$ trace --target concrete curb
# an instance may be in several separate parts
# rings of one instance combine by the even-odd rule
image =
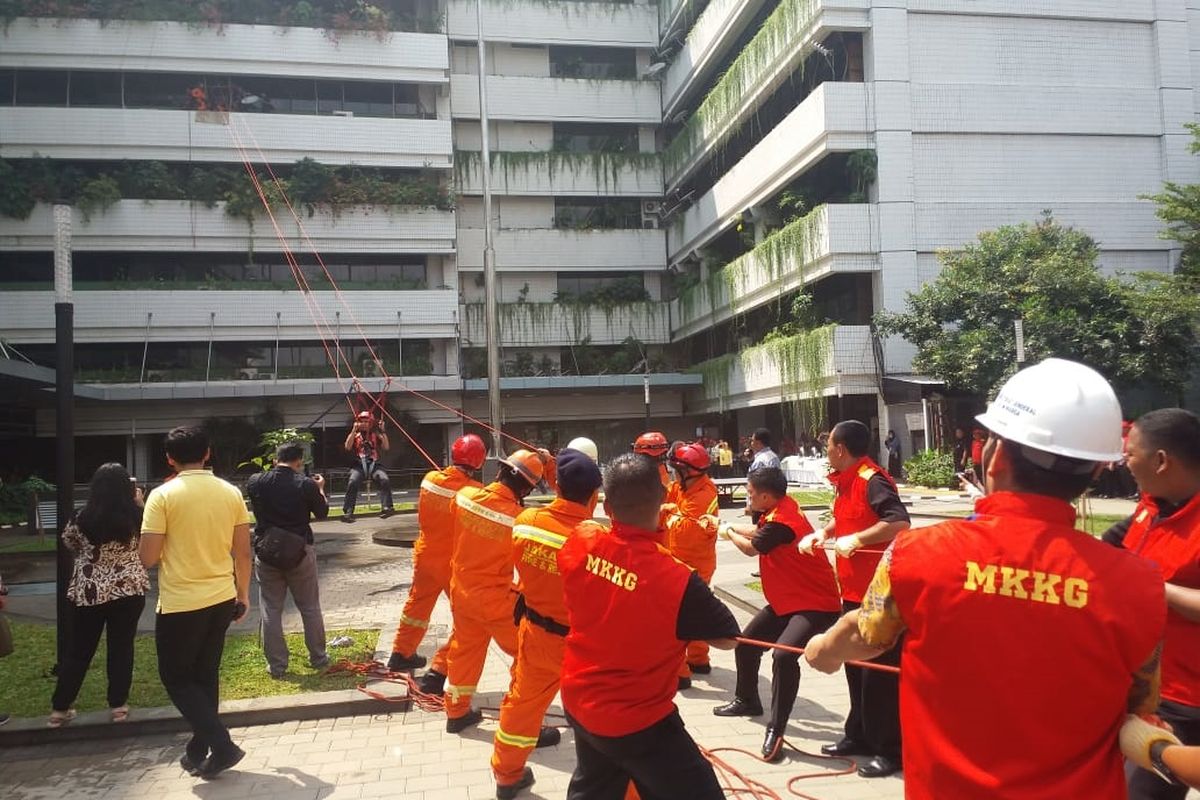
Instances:
[[[723,600],[734,605],[752,614],[757,614],[766,604],[764,595],[749,588],[744,584],[756,579],[748,579],[741,583],[726,583],[712,586],[713,593]]]
[[[222,721],[229,727],[242,727],[368,714],[406,712],[411,709],[411,701],[405,689],[394,695],[395,700],[381,700],[352,689],[347,690],[233,700],[220,703]],[[0,729],[0,748],[89,740],[131,737],[190,731],[189,726],[172,706],[155,708],[134,708],[127,723],[112,723],[109,710],[83,713],[66,726],[56,729],[47,728],[47,718],[15,719]]]

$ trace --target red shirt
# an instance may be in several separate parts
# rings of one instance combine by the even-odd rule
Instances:
[[[891,596],[907,630],[902,654],[900,682],[906,797],[922,799],[1103,800],[1126,797],[1123,761],[1116,742],[1135,672],[1147,661],[1162,636],[1166,605],[1160,576],[1144,562],[1074,529],[1074,510],[1068,503],[1043,496],[1000,492],[979,500],[976,518],[902,532],[896,539],[890,557]]]
[[[777,545],[759,556],[760,571],[764,593],[768,603],[776,614],[784,615],[801,611],[841,611],[841,606],[837,581],[824,549],[810,554],[801,553],[797,547],[800,538],[814,530],[793,498],[785,496],[773,510],[761,516],[758,523],[760,529],[770,523],[781,524],[791,529],[795,537],[793,541]]]
[[[858,533],[878,523],[880,518],[868,501],[868,483],[875,475],[881,475],[895,488],[894,482],[880,466],[867,456],[852,467],[842,472],[831,473],[830,480],[834,486],[836,494],[833,506],[834,534],[839,537]],[[857,552],[848,558],[839,558],[835,561],[842,599],[860,604],[881,559],[883,544],[875,544],[870,549],[880,552]]]
[[[1143,497],[1135,511],[1129,528],[1123,540],[1123,546],[1158,568],[1163,581],[1189,588],[1200,588],[1200,493],[1169,516],[1158,520],[1159,509],[1151,497]],[[1162,659],[1162,678],[1161,695],[1164,699],[1194,707],[1200,707],[1200,624],[1188,620],[1176,611],[1168,609]]]
[[[645,729],[674,712],[679,667],[685,656],[685,643],[676,637],[677,621],[691,570],[658,544],[659,534],[614,522],[611,532],[605,533],[593,526],[579,525],[557,554],[571,630],[566,639],[560,692],[564,709],[589,732],[603,736],[619,736]]]

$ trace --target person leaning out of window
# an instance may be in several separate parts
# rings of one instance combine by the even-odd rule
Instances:
[[[61,664],[48,725],[53,728],[61,727],[76,716],[73,705],[99,644],[101,634],[107,629],[107,698],[113,722],[124,722],[129,716],[128,698],[133,675],[135,635],[150,583],[138,554],[143,495],[123,466],[114,462],[100,466],[91,479],[87,503],[62,534],[65,545],[75,554],[74,568],[67,592],[72,614],[71,635]]]

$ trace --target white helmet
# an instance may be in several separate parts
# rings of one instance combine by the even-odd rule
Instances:
[[[583,453],[590,457],[594,462],[598,462],[598,450],[596,445],[593,440],[585,437],[576,437],[567,444],[567,449],[572,449]]]
[[[1095,370],[1073,361],[1051,358],[1015,373],[1004,385],[985,413],[976,417],[977,421],[1000,437],[1034,450],[1089,462],[1103,462],[1119,460],[1122,454],[1122,415],[1119,402],[1109,383]],[[1050,469],[1052,462],[1040,465]]]

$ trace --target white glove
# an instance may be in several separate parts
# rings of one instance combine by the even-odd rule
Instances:
[[[1125,757],[1143,769],[1155,771],[1149,756],[1152,743],[1160,740],[1175,744],[1182,744],[1168,728],[1161,727],[1142,717],[1128,714],[1119,732],[1119,747]]]
[[[834,547],[838,556],[844,558],[848,558],[863,545],[857,534],[848,535],[840,537],[835,540]]]
[[[731,539],[731,534],[733,531],[733,527],[730,523],[724,522],[720,522],[717,527],[717,533],[718,537],[728,540]]]
[[[799,551],[806,554],[812,554],[815,547],[819,547],[826,539],[826,534],[822,531],[817,531],[807,535],[801,539],[798,545]]]

